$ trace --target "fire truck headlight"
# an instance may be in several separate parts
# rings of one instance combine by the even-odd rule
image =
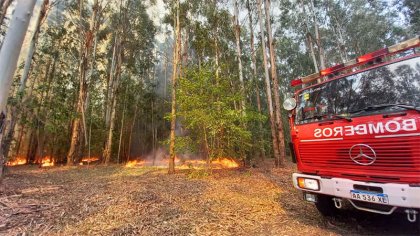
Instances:
[[[320,190],[320,185],[318,180],[314,179],[299,177],[298,176],[297,181],[299,188],[311,190],[317,191]]]

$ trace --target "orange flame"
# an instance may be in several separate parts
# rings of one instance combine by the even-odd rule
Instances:
[[[44,157],[41,162],[41,167],[49,167],[54,166],[54,161],[52,157],[46,156],[48,157]]]
[[[128,167],[143,166],[145,163],[145,161],[137,160],[131,160],[133,161],[128,161],[125,166]]]
[[[228,158],[219,158],[219,159],[212,161],[212,164],[220,165],[223,168],[235,168],[239,167],[239,164],[233,160]]]
[[[17,157],[13,160],[9,160],[11,161],[6,162],[6,166],[12,166],[23,165],[27,163],[26,158],[22,157]]]

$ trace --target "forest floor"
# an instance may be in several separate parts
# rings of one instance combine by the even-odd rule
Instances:
[[[39,168],[35,166],[20,166],[9,168],[9,172],[0,187],[0,235],[162,235],[353,235],[357,234],[382,235],[420,235],[419,225],[408,223],[404,214],[387,217],[347,210],[335,218],[326,219],[321,217],[313,205],[303,201],[300,192],[294,189],[291,183],[291,175],[294,170],[293,166],[281,169],[265,167],[246,169],[237,169],[215,170],[209,177],[199,170],[183,170],[174,175],[167,175],[166,170],[147,167],[129,168],[118,165],[110,166],[87,166]]]

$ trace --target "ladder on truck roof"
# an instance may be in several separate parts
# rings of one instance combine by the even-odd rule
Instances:
[[[420,46],[420,36],[407,40],[389,47],[384,48],[361,56],[354,59],[341,64],[336,65],[320,71],[319,73],[314,73],[310,75],[296,79],[291,81],[291,86],[294,87],[311,83],[315,81],[323,79],[326,76],[336,75],[337,73],[346,69],[350,69],[356,67],[369,63],[382,58],[385,56],[389,56],[397,53],[411,49],[415,49],[415,48]]]

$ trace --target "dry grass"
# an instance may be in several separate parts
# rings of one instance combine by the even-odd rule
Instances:
[[[13,167],[0,188],[0,234],[13,235],[24,233],[40,235],[221,235],[319,235],[364,234],[416,234],[418,229],[406,223],[403,217],[386,218],[349,211],[335,219],[324,220],[313,206],[302,201],[301,194],[292,188],[290,179],[293,167],[281,169],[260,168],[232,170],[218,170],[208,176],[199,171],[186,170],[171,176],[167,175],[165,170],[150,168],[129,168],[116,166],[76,167],[57,167],[41,169],[29,166]]]

